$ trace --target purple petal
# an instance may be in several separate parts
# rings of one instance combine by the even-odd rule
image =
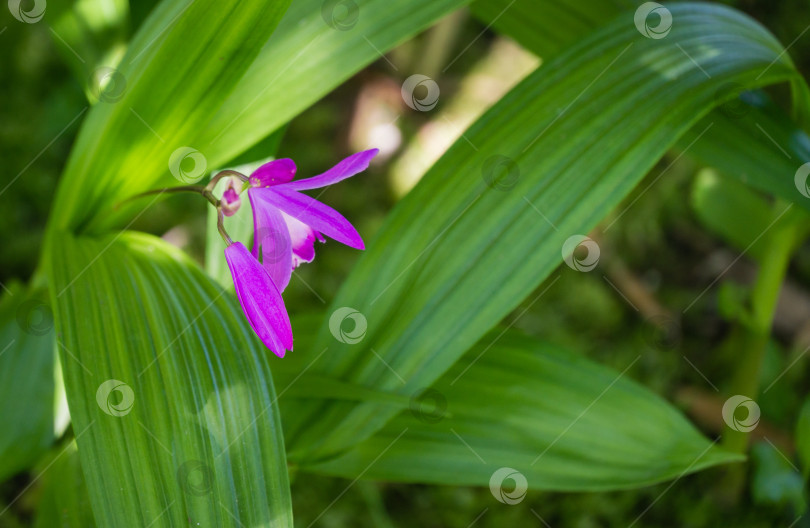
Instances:
[[[296,166],[292,159],[287,158],[270,161],[262,165],[251,174],[249,178],[249,183],[255,187],[265,187],[289,182],[294,178],[296,171]]]
[[[268,273],[279,291],[283,292],[289,283],[293,267],[293,257],[290,236],[290,232],[281,212],[275,207],[256,197],[262,193],[261,189],[252,188],[247,190],[253,212],[254,228],[254,240],[252,255],[261,262],[263,267]]]
[[[236,242],[225,249],[225,256],[234,281],[237,296],[251,327],[267,348],[280,357],[284,357],[285,351],[293,349],[293,339],[291,325],[281,296],[269,275],[240,242]]]
[[[280,212],[287,226],[291,242],[293,258],[292,257],[293,268],[297,268],[302,262],[312,262],[315,256],[314,243],[316,239],[322,242],[326,241],[321,234],[302,222],[282,212]]]
[[[322,174],[310,178],[284,183],[284,188],[295,190],[306,190],[328,186],[364,171],[368,166],[371,160],[380,151],[377,149],[371,149],[351,155],[343,160],[333,167]]]
[[[254,189],[255,194],[293,218],[302,222],[315,230],[337,241],[356,249],[365,249],[363,241],[354,227],[341,215],[337,211],[308,196],[284,187],[275,187],[266,189]]]

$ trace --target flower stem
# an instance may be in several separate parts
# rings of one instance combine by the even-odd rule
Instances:
[[[224,214],[221,207],[217,207],[217,228],[219,232],[227,246],[233,245],[233,241],[230,237],[226,231],[224,227]]]
[[[765,242],[765,250],[760,262],[758,274],[751,291],[749,316],[745,321],[741,329],[740,350],[730,389],[732,395],[743,395],[755,400],[758,396],[762,364],[770,337],[772,323],[782,283],[786,275],[791,256],[798,241],[802,239],[806,231],[804,226],[806,217],[797,211],[788,211],[774,225]],[[723,446],[733,452],[742,453],[746,450],[749,436],[747,432],[741,432],[726,426],[723,436]],[[784,207],[784,202],[776,205]]]
[[[188,192],[200,194],[208,200],[212,205],[216,206],[218,205],[218,201],[206,187],[200,186],[182,186],[167,188],[161,188],[143,192],[130,197],[118,203],[114,207],[114,209],[118,209],[123,205],[140,198],[152,195],[158,195],[166,193],[173,193]]]
[[[237,171],[228,169],[220,172],[213,176],[208,184],[205,189],[210,192],[212,192],[218,183],[223,177],[228,176],[232,176],[237,178],[243,182],[248,182],[249,178],[245,175]]]

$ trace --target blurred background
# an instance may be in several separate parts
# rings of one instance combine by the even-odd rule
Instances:
[[[684,155],[656,183],[651,176],[626,201],[631,203],[650,184],[638,201],[604,233],[598,228],[591,236],[599,242],[606,266],[605,275],[558,273],[559,279],[540,302],[513,314],[515,328],[580,351],[598,361],[621,370],[643,350],[642,358],[627,374],[677,404],[712,439],[723,429],[720,410],[727,366],[735,358],[729,314],[723,312],[723,298],[754,279],[755,266],[741,258],[715,287],[682,317],[682,309],[740,254],[714,233],[694,208],[701,186],[720,178]],[[625,526],[651,505],[640,526],[810,526],[810,518],[803,518],[807,497],[802,477],[794,465],[794,422],[808,387],[805,351],[810,343],[810,247],[803,247],[794,260],[780,302],[762,383],[766,386],[792,362],[798,363],[758,401],[767,419],[757,428],[742,489],[729,491],[727,469],[717,468],[641,490],[585,494],[531,492],[518,507],[493,502],[488,489],[357,482],[316,523],[323,527],[409,526],[442,527],[560,526],[571,527]],[[352,152],[377,146],[381,151],[370,171],[328,190],[320,199],[343,213],[369,241],[390,209],[477,117],[543,60],[488,30],[462,10],[377,61],[293,121],[284,132],[277,154],[297,161],[299,178],[318,174]],[[64,128],[88,102],[69,65],[71,53],[45,25],[20,25],[3,9],[0,18],[0,160],[0,284],[27,281],[34,271],[54,190],[81,121]],[[315,262],[301,268],[284,296],[291,314],[323,311],[357,258],[357,252],[336,243],[320,247]],[[162,236],[203,262],[207,205],[197,197],[176,196],[158,203],[132,227]],[[800,0],[726,2],[764,23],[786,46],[806,78],[810,72],[810,34],[797,40],[810,24],[810,4]],[[302,474],[293,484],[296,524],[305,527],[349,485],[349,481]],[[442,89],[436,108],[430,112],[417,112],[406,106],[399,91],[408,73],[418,71],[436,80]],[[23,473],[0,485],[0,509],[30,484],[31,476]],[[133,2],[126,33],[108,36],[125,40],[147,15],[154,1]],[[2,519],[2,526],[25,526],[29,513],[24,500]],[[252,161],[264,155],[247,153],[238,162]],[[672,155],[654,174],[674,160]]]

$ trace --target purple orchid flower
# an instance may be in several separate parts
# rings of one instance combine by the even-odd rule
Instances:
[[[293,270],[304,262],[311,262],[314,258],[314,241],[325,242],[325,236],[356,249],[365,249],[363,240],[352,225],[336,211],[313,198],[299,192],[328,186],[364,171],[379,149],[370,149],[348,157],[321,175],[305,179],[293,181],[297,167],[291,159],[280,159],[264,164],[250,175],[248,194],[253,211],[254,225],[254,243],[251,253],[239,242],[229,245],[224,252],[234,281],[237,296],[251,326],[266,346],[280,357],[293,348],[292,330],[281,294],[288,285]],[[238,207],[238,194],[231,193],[223,197],[223,207]]]

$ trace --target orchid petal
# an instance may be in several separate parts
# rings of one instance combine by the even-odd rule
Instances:
[[[341,215],[335,210],[308,196],[282,186],[271,188],[254,190],[256,197],[277,208],[288,215],[312,228],[316,231],[346,245],[356,249],[365,249],[364,243],[355,228]]]
[[[292,159],[286,158],[271,161],[262,165],[251,174],[249,178],[249,183],[255,187],[266,187],[290,182],[294,178],[296,171],[296,166]]]
[[[356,153],[346,158],[327,171],[319,175],[313,177],[282,184],[285,188],[299,191],[324,187],[330,185],[357,174],[367,169],[370,162],[379,151],[377,148]]]
[[[239,241],[225,248],[225,256],[232,275],[237,296],[251,327],[267,348],[280,357],[284,357],[286,350],[293,350],[293,339],[291,325],[281,295],[269,275],[259,263]]]
[[[312,262],[315,256],[314,243],[316,239],[321,242],[325,242],[324,237],[309,226],[285,213],[280,212],[287,226],[291,243],[292,253],[292,265],[293,269],[298,267],[303,262]]]
[[[274,207],[266,205],[263,201],[255,199],[257,192],[261,193],[260,189],[253,188],[248,190],[248,194],[253,212],[254,228],[254,240],[252,255],[261,262],[263,267],[268,273],[279,291],[283,292],[289,283],[293,267],[293,258],[290,231],[280,211]]]

